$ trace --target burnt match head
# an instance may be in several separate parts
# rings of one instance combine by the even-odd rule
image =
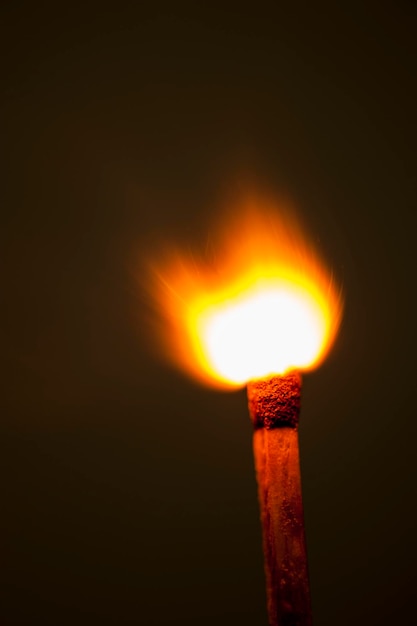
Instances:
[[[301,384],[301,375],[296,370],[282,376],[275,376],[268,379],[255,381],[248,383],[247,389],[249,409],[255,429],[262,428],[270,429],[284,427],[290,427],[295,428],[298,426],[300,406]]]

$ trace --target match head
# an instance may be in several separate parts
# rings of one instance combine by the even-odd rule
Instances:
[[[264,428],[269,430],[275,428],[286,427],[297,428],[299,419],[301,388],[301,374],[297,371],[292,371],[282,376],[276,376],[266,379],[249,382],[247,386],[248,401],[250,413],[255,429]]]

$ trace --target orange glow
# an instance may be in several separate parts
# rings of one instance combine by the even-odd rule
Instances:
[[[306,240],[294,218],[265,203],[253,202],[239,207],[229,219],[222,217],[222,225],[214,237],[211,231],[210,256],[206,251],[205,258],[172,250],[164,262],[153,269],[156,274],[155,294],[163,327],[157,331],[163,338],[163,350],[173,362],[208,384],[224,387],[241,387],[251,380],[284,373],[291,369],[310,370],[321,362],[334,340],[341,318],[342,298],[332,279]]]

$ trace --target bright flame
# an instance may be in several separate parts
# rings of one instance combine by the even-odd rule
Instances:
[[[315,359],[320,349],[322,338],[326,331],[325,322],[318,305],[308,292],[296,289],[292,285],[273,281],[256,285],[231,302],[224,302],[224,306],[216,306],[201,314],[197,320],[197,333],[202,339],[210,367],[223,378],[235,383],[244,383],[250,379],[257,378],[284,371],[290,367],[308,367]]]
[[[197,260],[195,256],[173,253],[157,272],[158,280],[156,295],[163,323],[164,349],[175,362],[199,378],[218,386],[242,386],[250,380],[284,373],[291,369],[311,369],[319,364],[331,346],[340,322],[342,306],[341,294],[306,242],[297,224],[287,216],[285,220],[277,217],[276,209],[245,207],[236,212],[235,217],[225,223],[211,252],[211,260]]]

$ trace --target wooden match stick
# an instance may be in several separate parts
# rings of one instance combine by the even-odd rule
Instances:
[[[249,408],[254,425],[254,452],[263,535],[269,626],[311,626],[311,611],[300,475],[298,437],[298,425],[300,405],[301,377],[296,371],[285,375],[249,383],[247,388]]]

